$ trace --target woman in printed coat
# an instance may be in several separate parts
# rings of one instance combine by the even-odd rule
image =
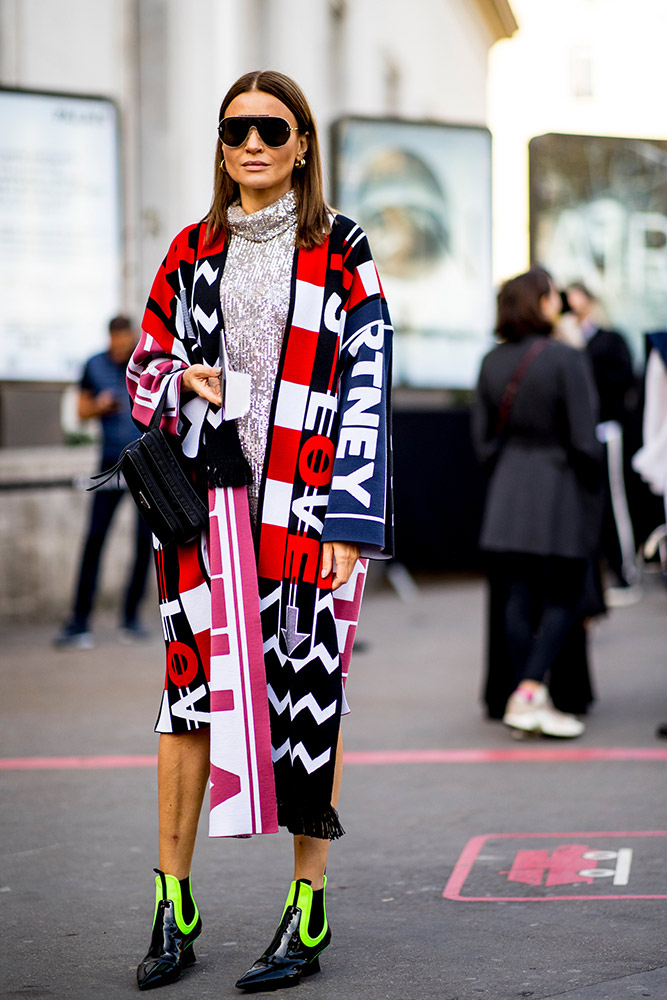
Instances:
[[[369,557],[387,557],[391,549],[389,401],[391,328],[382,291],[365,235],[355,223],[330,211],[324,201],[316,126],[303,93],[291,79],[271,71],[241,76],[223,100],[219,117],[214,195],[208,216],[176,236],[155,279],[144,318],[142,338],[127,370],[135,420],[144,428],[163,398],[162,427],[174,436],[209,506],[209,530],[189,545],[155,545],[160,609],[167,652],[166,681],[156,729],[160,734],[158,769],[160,866],[156,880],[157,901],[150,949],[137,972],[140,989],[171,983],[194,960],[193,943],[202,930],[189,876],[197,825],[209,772],[211,780],[210,835],[244,836],[287,828],[294,836],[294,875],[280,925],[269,947],[236,985],[246,991],[280,988],[320,969],[318,957],[331,940],[323,901],[329,841],[344,834],[336,810],[341,771],[340,715],[346,711],[344,686]]]

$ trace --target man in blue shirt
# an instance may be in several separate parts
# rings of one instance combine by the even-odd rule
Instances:
[[[139,436],[132,418],[125,379],[126,367],[138,339],[129,319],[118,315],[109,323],[109,345],[107,350],[90,358],[86,364],[80,384],[77,412],[82,420],[99,418],[102,429],[102,445],[100,471],[110,468],[116,463],[124,447]],[[54,641],[57,647],[91,648],[94,644],[88,621],[93,605],[102,550],[115,512],[126,491],[115,487],[112,483],[94,492],[89,528],[83,552],[73,610],[70,618]],[[148,634],[138,620],[138,606],[143,595],[152,546],[150,531],[137,513],[136,552],[124,599],[122,624],[124,637],[143,638]]]

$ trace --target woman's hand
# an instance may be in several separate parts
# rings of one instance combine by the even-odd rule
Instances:
[[[335,563],[335,573],[332,584],[332,590],[336,590],[349,580],[360,554],[360,547],[356,543],[338,542],[324,542],[322,546],[322,557],[321,572],[322,578],[328,577],[334,569]]]
[[[187,391],[193,391],[208,402],[218,406],[222,404],[220,384],[221,368],[213,368],[199,364],[195,364],[184,370],[182,377],[182,387]]]

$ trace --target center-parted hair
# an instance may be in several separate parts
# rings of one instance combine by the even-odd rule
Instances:
[[[296,82],[289,77],[276,71],[253,71],[242,76],[232,85],[222,101],[218,121],[223,119],[231,102],[240,94],[255,91],[267,93],[281,101],[294,115],[301,136],[307,134],[308,148],[305,155],[306,164],[302,169],[293,168],[292,182],[295,193],[298,217],[296,243],[299,248],[309,249],[324,242],[331,228],[329,215],[330,210],[324,201],[321,158],[317,129],[313,115],[305,95]],[[239,186],[220,165],[225,153],[219,138],[216,145],[214,190],[211,207],[205,219],[207,223],[207,239],[210,243],[222,233],[228,236],[227,209],[239,196]]]
[[[496,333],[505,341],[519,341],[532,334],[549,335],[553,328],[553,323],[544,316],[541,306],[541,299],[551,292],[552,282],[549,273],[541,267],[533,267],[528,271],[506,281],[500,288],[497,298],[497,306]]]

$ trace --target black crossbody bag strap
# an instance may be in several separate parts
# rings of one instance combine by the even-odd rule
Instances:
[[[503,395],[499,409],[496,430],[497,436],[501,437],[507,426],[515,398],[522,381],[535,360],[550,343],[547,337],[542,337],[532,344],[521,360],[510,380]]]

